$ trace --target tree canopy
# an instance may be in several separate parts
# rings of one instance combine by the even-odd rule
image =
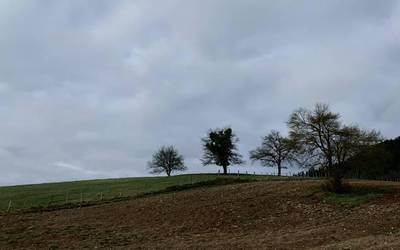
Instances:
[[[242,157],[237,148],[237,143],[239,140],[233,132],[231,128],[227,128],[211,130],[206,137],[202,139],[203,145],[203,149],[204,153],[202,159],[203,165],[207,165],[214,164],[223,168],[224,174],[227,174],[227,170],[230,165],[242,164],[243,162]]]
[[[313,110],[301,108],[293,112],[289,119],[288,123],[290,138],[297,145],[298,149],[297,153],[302,160],[303,166],[314,167],[319,167],[326,168],[332,180],[332,184],[334,191],[340,191],[341,187],[341,181],[345,174],[346,168],[344,163],[350,158],[363,150],[366,147],[378,143],[381,139],[380,133],[374,130],[370,131],[364,130],[355,125],[349,126],[342,124],[339,114],[330,111],[329,106],[325,104],[316,104]]]
[[[162,146],[158,151],[154,153],[152,159],[148,164],[148,168],[150,169],[150,173],[155,174],[159,174],[165,172],[169,177],[173,171],[183,171],[187,169],[187,168],[184,163],[184,159],[183,156],[178,153],[177,149],[173,146]]]
[[[270,167],[277,167],[278,171],[278,176],[281,176],[281,172],[282,168],[287,168],[282,164],[287,163],[293,160],[294,144],[292,141],[287,138],[282,136],[278,131],[272,130],[268,135],[263,138],[261,146],[256,148],[256,149],[249,152],[251,161],[260,161],[262,165]]]

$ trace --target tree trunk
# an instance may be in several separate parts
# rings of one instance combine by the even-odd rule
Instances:
[[[227,166],[222,166],[223,168],[223,174],[226,175],[227,175]]]
[[[278,176],[281,176],[281,166],[282,165],[278,164]]]
[[[339,193],[343,192],[342,179],[340,176],[341,175],[335,174],[332,181],[333,189],[334,192]]]
[[[343,175],[341,174],[339,169],[335,169],[333,166],[329,168],[329,175],[328,179],[330,188],[332,192],[339,193],[344,192],[342,183]]]

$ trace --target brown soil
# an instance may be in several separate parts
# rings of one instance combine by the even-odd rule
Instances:
[[[389,193],[356,207],[323,203],[319,197],[305,195],[308,187],[319,184],[315,181],[279,181],[250,183],[198,189],[88,207],[38,213],[12,214],[0,216],[0,249],[9,249],[155,249],[202,249],[206,248],[229,249],[400,249],[400,192]],[[374,182],[358,182],[354,185],[392,185],[400,191],[400,185]]]

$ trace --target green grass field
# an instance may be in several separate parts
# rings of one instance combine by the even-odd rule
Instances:
[[[319,186],[308,189],[305,195],[310,197],[315,195],[320,194],[323,201],[329,203],[342,205],[357,206],[362,204],[372,199],[393,191],[393,190],[390,186],[377,188],[378,187],[358,186],[353,186],[348,190],[344,193],[336,193],[330,192],[325,190],[323,186]]]
[[[130,178],[110,179],[79,181],[69,182],[51,183],[0,187],[0,211],[7,211],[10,200],[12,205],[12,210],[25,209],[35,207],[46,207],[52,205],[60,205],[68,203],[80,203],[81,201],[88,202],[103,200],[108,200],[120,197],[133,197],[153,192],[158,192],[166,189],[170,187],[191,184],[201,182],[214,180],[219,177],[217,174],[193,174],[191,175],[180,175],[168,177],[144,177]],[[269,179],[278,179],[276,177],[257,175],[242,175],[238,176],[233,174],[223,177],[230,178],[234,178]]]

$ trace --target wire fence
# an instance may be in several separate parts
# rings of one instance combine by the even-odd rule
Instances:
[[[73,207],[116,200],[122,200],[139,197],[157,192],[159,192],[175,186],[191,185],[196,183],[213,180],[223,175],[207,174],[194,175],[191,174],[187,175],[183,175],[167,177],[144,178],[144,180],[138,180],[134,178],[128,181],[116,178],[115,183],[110,181],[105,184],[101,185],[95,182],[88,182],[88,184],[83,185],[78,182],[66,186],[62,183],[50,184],[45,184],[49,186],[45,189],[41,188],[41,184],[37,185],[30,185],[27,187],[8,187],[0,188],[0,212],[9,212],[19,210],[42,209],[53,207],[69,206]],[[254,176],[240,173],[239,178],[253,178]],[[238,175],[228,175],[223,178],[236,178]],[[80,185],[78,188],[73,185]]]

